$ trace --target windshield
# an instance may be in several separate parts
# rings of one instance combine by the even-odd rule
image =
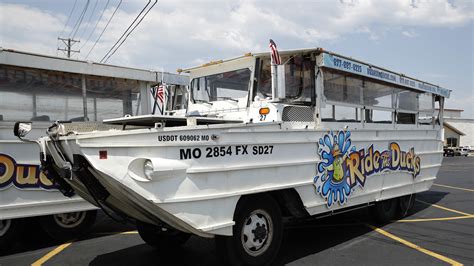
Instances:
[[[245,69],[235,70],[227,72],[193,79],[191,83],[192,91],[192,95],[194,102],[209,102],[221,100],[229,100],[238,101],[239,98],[246,98],[248,93],[251,73],[250,69]]]
[[[311,102],[311,97],[314,92],[314,81],[315,77],[313,76],[314,72],[315,62],[310,59],[309,57],[300,55],[285,55],[281,57],[283,63],[285,61],[285,77],[286,97],[288,101]],[[259,74],[257,78],[258,82],[257,89],[257,95],[264,98],[271,97],[272,93],[271,82],[271,62],[269,57],[262,57],[261,60]]]

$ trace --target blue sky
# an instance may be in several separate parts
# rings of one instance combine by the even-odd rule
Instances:
[[[178,68],[193,66],[207,61],[238,56],[250,51],[266,51],[269,37],[275,40],[280,49],[288,49],[308,47],[320,47],[418,78],[453,90],[451,99],[446,103],[449,108],[464,109],[463,117],[474,118],[474,0],[375,0],[265,1],[183,1],[161,0],[111,59],[108,63],[158,70],[164,67],[166,71],[174,72]],[[63,56],[56,51],[58,34],[65,28],[63,36],[68,35],[88,0],[78,0],[69,24],[65,27],[66,21],[75,1],[45,0],[0,0],[0,47]],[[86,60],[99,61],[148,1],[136,1],[124,0],[101,39]],[[91,31],[108,0],[89,0],[89,6],[77,35],[82,41],[76,46],[83,49],[75,57],[83,60],[110,17],[119,0],[110,0],[108,7],[94,32]],[[91,41],[86,42],[87,36],[92,33]]]

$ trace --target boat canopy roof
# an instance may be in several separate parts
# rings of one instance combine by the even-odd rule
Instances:
[[[309,54],[322,55],[322,60],[318,60],[317,65],[321,67],[341,71],[374,79],[405,87],[419,91],[431,93],[448,98],[450,95],[451,90],[446,89],[434,84],[410,77],[406,76],[405,74],[396,72],[355,59],[348,57],[319,48],[309,48],[305,49],[284,50],[278,52],[280,55],[301,54]],[[258,57],[269,57],[271,52],[262,52],[260,53],[248,53],[242,56],[222,60],[212,61],[203,65],[186,69],[179,69],[178,72],[190,73],[194,71],[199,71],[205,68],[212,66],[232,64],[237,61],[245,58]]]

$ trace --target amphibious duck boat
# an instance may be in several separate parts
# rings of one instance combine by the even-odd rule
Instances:
[[[185,116],[163,116],[149,115],[105,120],[106,124],[121,125],[122,129],[86,132],[69,129],[69,124],[56,123],[48,130],[48,136],[39,139],[43,167],[66,194],[76,193],[93,204],[137,223],[140,234],[147,243],[163,248],[183,243],[190,234],[217,239],[219,253],[234,263],[255,264],[268,263],[276,256],[282,239],[283,217],[299,218],[337,213],[348,209],[371,206],[378,220],[385,221],[391,220],[398,209],[405,213],[413,203],[415,193],[428,190],[435,180],[443,155],[442,117],[444,102],[451,92],[435,85],[318,48],[280,52],[278,66],[268,53],[247,54],[233,59],[211,62],[202,66],[181,70],[190,75],[189,100]],[[18,124],[17,134],[23,136],[25,124]]]

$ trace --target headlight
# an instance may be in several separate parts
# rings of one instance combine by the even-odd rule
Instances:
[[[146,160],[144,164],[144,173],[146,178],[150,180],[152,180],[153,172],[154,172],[154,168],[153,164],[150,160]]]

